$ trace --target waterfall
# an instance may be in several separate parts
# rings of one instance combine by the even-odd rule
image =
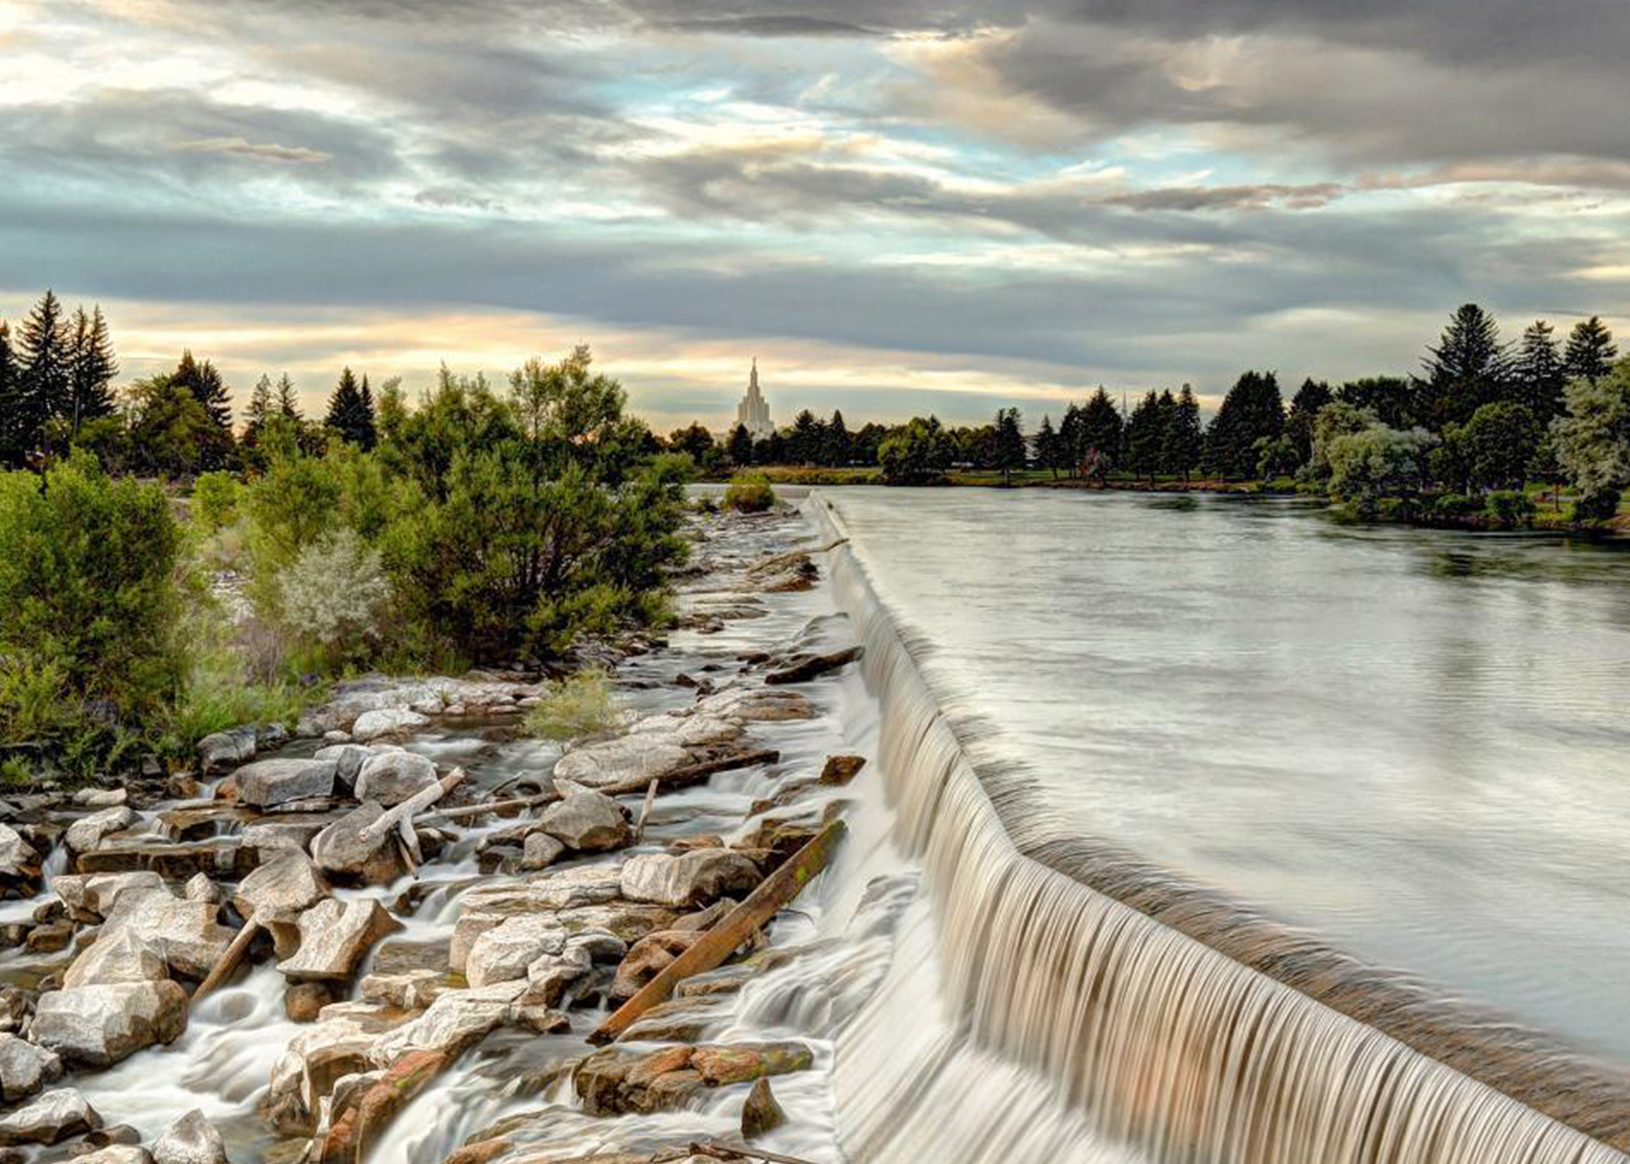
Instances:
[[[1272,976],[1183,931],[1207,927],[1169,924],[1088,883],[1088,866],[1012,806],[1015,791],[977,769],[850,545],[827,557],[834,595],[864,643],[863,677],[883,706],[878,762],[897,821],[897,843],[922,865],[926,908],[904,931],[887,980],[839,1036],[833,1085],[845,1150],[856,1163],[932,1161],[944,1164],[1141,1161],[1178,1164],[1603,1164],[1627,1160],[1618,1151],[1484,1082],[1315,997],[1334,959],[1289,942],[1279,945],[1280,974]],[[1601,1104],[1597,1079],[1569,1089],[1565,1075],[1540,1069],[1537,1093],[1582,1127]],[[833,539],[847,535],[840,518],[817,493],[806,506],[812,519]],[[1329,996],[1351,1000],[1351,982],[1327,983]],[[1499,1063],[1500,1079],[1526,1079],[1521,1066]],[[924,982],[924,965],[938,965],[937,981]],[[1406,1016],[1392,1014],[1392,1030],[1407,1026]],[[1601,1126],[1624,1119],[1621,1105]]]

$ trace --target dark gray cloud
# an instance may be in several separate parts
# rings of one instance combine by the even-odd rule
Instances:
[[[654,22],[653,27],[668,31],[707,35],[770,37],[864,37],[883,35],[879,31],[843,21],[798,14],[781,15],[753,15],[673,19]]]

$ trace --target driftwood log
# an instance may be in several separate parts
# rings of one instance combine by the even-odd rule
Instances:
[[[221,955],[212,969],[193,994],[191,1001],[195,1005],[214,991],[227,976],[235,969],[262,928],[261,923],[252,915]]]
[[[842,820],[837,818],[766,879],[743,901],[651,980],[588,1036],[591,1043],[604,1044],[617,1038],[644,1013],[669,998],[676,984],[685,978],[717,968],[826,867],[847,829]]]
[[[823,546],[807,549],[797,549],[756,561],[747,567],[747,573],[757,573],[804,556],[828,552],[847,543],[849,538],[839,538]]]

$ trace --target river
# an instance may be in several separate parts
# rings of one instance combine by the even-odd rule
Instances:
[[[1555,1034],[1577,1049],[1630,1064],[1630,1000],[1622,986],[1630,949],[1629,815],[1630,567],[1622,546],[1548,536],[1492,536],[1340,523],[1321,508],[1298,500],[1061,491],[822,490],[853,539],[853,550],[896,621],[919,638],[918,665],[950,712],[972,722],[981,761],[1024,771],[1059,830],[1091,837],[1336,945],[1425,988]]]

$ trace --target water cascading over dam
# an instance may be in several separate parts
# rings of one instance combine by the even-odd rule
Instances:
[[[1603,1116],[1599,1082],[1522,1061],[1490,1069],[1530,1088],[1527,1104],[1498,1089],[1316,998],[1322,985],[1338,998],[1350,984],[1320,978],[1332,961],[1289,940],[1260,954],[1273,977],[1182,931],[1206,928],[1200,905],[1186,921],[1178,904],[1160,921],[1094,886],[1026,815],[1022,783],[978,770],[914,659],[912,644],[875,593],[864,565],[843,545],[827,556],[834,594],[865,645],[864,676],[883,706],[878,758],[898,820],[898,842],[922,867],[930,920],[902,936],[888,980],[840,1037],[833,1083],[845,1149],[853,1160],[968,1164],[1132,1160],[1202,1164],[1607,1164],[1627,1157],[1577,1128],[1603,1134],[1623,1120],[1623,1110]],[[817,494],[807,504],[812,519],[833,539],[846,536],[841,519]],[[937,998],[922,981],[922,964],[941,966]],[[923,1018],[942,1009],[949,1027]]]

